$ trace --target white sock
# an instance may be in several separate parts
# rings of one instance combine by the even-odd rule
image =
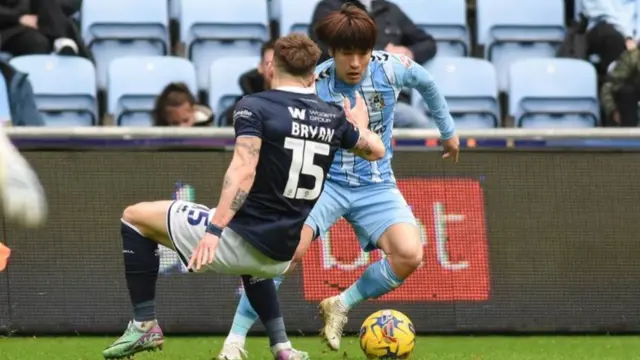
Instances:
[[[138,329],[143,330],[147,330],[145,326],[145,324],[152,322],[156,322],[156,320],[144,321],[138,321],[134,320],[133,323]]]
[[[271,347],[272,353],[275,356],[273,357],[277,357],[277,356],[280,351],[292,349],[291,341],[290,343],[289,341],[285,343],[278,343]]]
[[[244,347],[246,341],[246,337],[238,334],[232,333],[230,332],[226,339],[225,340],[225,344],[230,344],[232,343]]]

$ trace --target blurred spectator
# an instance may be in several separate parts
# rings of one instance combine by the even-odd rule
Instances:
[[[596,65],[600,77],[605,76],[610,65],[619,58],[625,50],[634,49],[640,36],[640,20],[638,12],[639,0],[583,0],[583,13],[588,21],[587,41],[589,56],[597,56]]]
[[[70,16],[81,9],[81,0],[0,0],[0,50],[16,56],[34,54],[47,54],[53,52],[68,55],[78,54],[87,58],[91,57],[87,49],[83,44],[77,28]]]
[[[273,59],[274,53],[274,46],[276,39],[273,39],[262,45],[261,52],[261,58],[260,62],[256,68],[248,71],[239,77],[239,84],[242,91],[242,96],[235,100],[239,100],[244,96],[260,92],[270,88],[269,79],[265,78],[264,74],[266,69]],[[225,111],[225,121],[223,125],[229,126],[233,125],[230,122],[233,117],[233,110],[236,104],[234,104]]]
[[[605,114],[606,125],[629,127],[637,127],[639,123],[638,104],[640,100],[640,49],[634,47],[634,49],[624,52],[609,74],[602,88],[601,99]]]
[[[311,21],[310,36],[314,41],[318,42],[317,38],[313,29],[316,23],[332,12],[339,10],[346,3],[351,3],[369,12],[378,27],[376,50],[384,50],[389,52],[408,56],[419,64],[423,64],[432,59],[436,54],[436,42],[433,37],[417,27],[401,9],[391,1],[383,0],[321,0],[316,7]],[[401,128],[427,128],[429,121],[427,116],[420,110],[410,106],[410,93],[402,92],[399,97],[395,112],[394,126]],[[323,53],[320,59],[321,63],[329,58],[328,49],[322,45]]]
[[[214,118],[212,110],[205,106],[197,104],[195,96],[190,91],[187,85],[183,83],[169,83],[163,90],[156,100],[153,112],[154,126],[178,126],[182,127],[203,126],[211,126]]]
[[[45,126],[44,120],[36,105],[35,97],[32,86],[27,75],[17,70],[12,66],[4,61],[0,61],[0,76],[4,76],[6,83],[11,117],[10,126]]]

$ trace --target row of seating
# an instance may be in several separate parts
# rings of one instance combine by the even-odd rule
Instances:
[[[596,74],[592,65],[585,61],[569,59],[530,59],[517,62],[510,67],[509,82],[509,114],[514,117],[518,127],[592,127],[598,124],[599,112],[596,88]],[[35,92],[37,105],[44,115],[48,126],[91,126],[98,123],[95,67],[90,61],[80,58],[51,55],[32,55],[13,58],[10,63],[20,70],[29,74]],[[167,83],[179,81],[186,83],[193,93],[197,91],[197,73],[192,63],[184,58],[159,56],[155,57],[124,57],[112,61],[107,74],[107,110],[119,126],[149,126],[155,97]],[[459,128],[491,128],[501,126],[496,68],[489,62],[481,59],[439,57],[427,65],[440,89],[447,99]],[[220,117],[241,93],[238,83],[238,75],[257,64],[258,57],[224,57],[211,64],[208,94],[209,104]],[[428,111],[420,96],[415,94],[413,105]]]
[[[229,56],[258,56],[262,43],[269,38],[269,11],[266,1],[250,0],[218,1],[204,0],[173,0],[172,6],[177,7],[176,15],[180,25],[180,42],[184,44],[186,55],[196,66],[198,88],[203,91],[208,88],[209,71],[212,61]],[[507,74],[510,64],[517,60],[534,57],[554,57],[557,46],[565,36],[563,0],[477,0],[477,24],[476,43],[485,47],[485,58],[494,63],[498,70],[499,86],[502,91],[507,91]],[[108,65],[113,59],[124,56],[156,56],[169,54],[169,6],[159,6],[158,0],[84,0],[81,16],[83,38],[95,54],[99,88],[105,89]],[[466,56],[470,53],[471,37],[466,21],[466,0],[394,0],[419,27],[430,33],[437,39],[439,56]],[[317,0],[274,0],[272,4],[278,11],[281,34],[307,31]]]

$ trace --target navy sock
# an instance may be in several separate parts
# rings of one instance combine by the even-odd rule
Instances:
[[[287,343],[288,339],[278,300],[276,288],[273,279],[262,279],[246,275],[242,276],[245,293],[249,302],[259,317],[265,327],[270,340],[270,347],[278,344]]]
[[[125,268],[125,274],[131,300],[134,310],[134,320],[139,321],[150,321],[156,319],[156,309],[155,300],[156,282],[158,277],[159,263],[158,244],[152,240],[140,234],[128,224],[122,223],[121,230],[123,245],[123,252]]]

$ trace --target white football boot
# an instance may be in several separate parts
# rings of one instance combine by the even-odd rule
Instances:
[[[45,223],[47,216],[47,201],[41,184],[36,174],[27,162],[13,145],[0,125],[0,197],[2,198],[4,214],[8,221],[12,223],[32,228],[41,226]]]

